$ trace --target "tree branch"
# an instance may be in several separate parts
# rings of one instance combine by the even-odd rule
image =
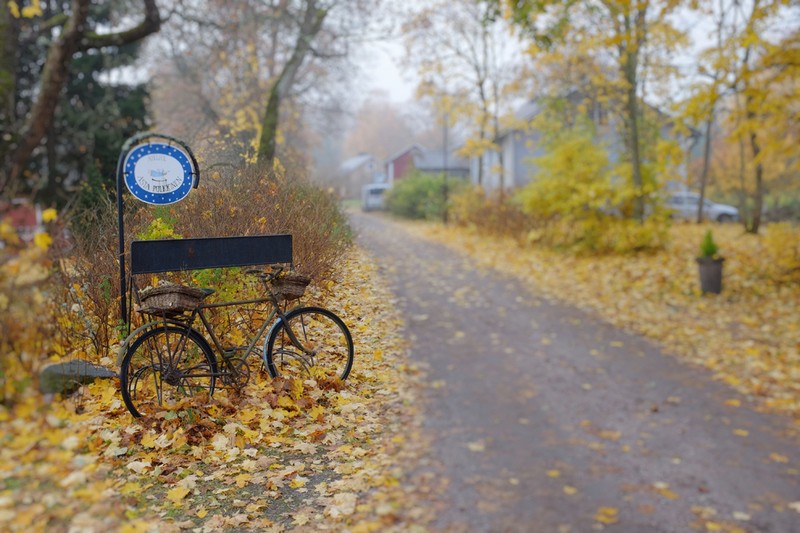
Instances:
[[[78,50],[81,51],[109,46],[120,46],[138,41],[160,30],[161,20],[158,8],[155,0],[143,0],[145,10],[144,19],[139,25],[127,30],[106,34],[99,34],[91,32],[86,32],[80,42]]]

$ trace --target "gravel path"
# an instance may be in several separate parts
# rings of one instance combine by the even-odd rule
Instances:
[[[400,225],[380,216],[351,214],[359,244],[375,257],[397,298],[408,327],[412,359],[429,366],[429,385],[425,399],[426,429],[432,436],[430,465],[445,479],[445,490],[436,498],[437,528],[449,531],[562,531],[667,532],[708,531],[800,532],[800,471],[797,426],[788,418],[758,413],[744,397],[712,379],[710,372],[680,363],[643,338],[623,332],[577,309],[551,302],[517,280],[490,270],[477,270],[466,256],[411,235]]]

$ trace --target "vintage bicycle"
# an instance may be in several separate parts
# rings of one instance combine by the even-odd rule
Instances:
[[[209,303],[203,301],[215,291],[179,285],[156,287],[141,293],[140,313],[150,320],[132,333],[122,345],[120,379],[123,402],[134,417],[154,414],[168,405],[180,405],[197,396],[213,394],[219,387],[241,389],[249,382],[252,372],[251,360],[255,358],[270,376],[304,377],[309,375],[319,380],[346,380],[352,368],[354,355],[353,340],[348,327],[335,313],[322,307],[302,306],[284,310],[285,304],[301,297],[309,280],[279,266],[268,269],[249,269],[245,273],[259,279],[264,295],[250,299]],[[215,331],[206,311],[234,307],[238,309],[251,309],[264,316],[263,320],[243,345],[226,345]]]

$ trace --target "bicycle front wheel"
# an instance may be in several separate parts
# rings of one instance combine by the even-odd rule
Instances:
[[[190,397],[202,394],[212,395],[214,390],[217,370],[217,363],[213,351],[200,333],[193,329],[188,329],[170,325],[164,325],[146,331],[132,342],[122,361],[120,378],[123,401],[131,414],[136,417],[154,414],[166,406],[175,405]]]
[[[346,379],[352,369],[354,349],[352,338],[349,329],[339,317],[329,310],[316,307],[304,307],[292,310],[285,315],[285,320],[279,320],[272,329],[265,348],[265,363],[271,376],[303,377],[308,374],[317,379]],[[293,342],[290,331],[298,342]]]

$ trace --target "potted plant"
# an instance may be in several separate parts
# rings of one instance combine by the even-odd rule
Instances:
[[[719,256],[719,249],[713,238],[711,230],[708,230],[705,235],[700,247],[700,255],[697,260],[699,271],[701,289],[702,293],[709,293],[720,294],[722,287],[722,269],[724,258]]]

